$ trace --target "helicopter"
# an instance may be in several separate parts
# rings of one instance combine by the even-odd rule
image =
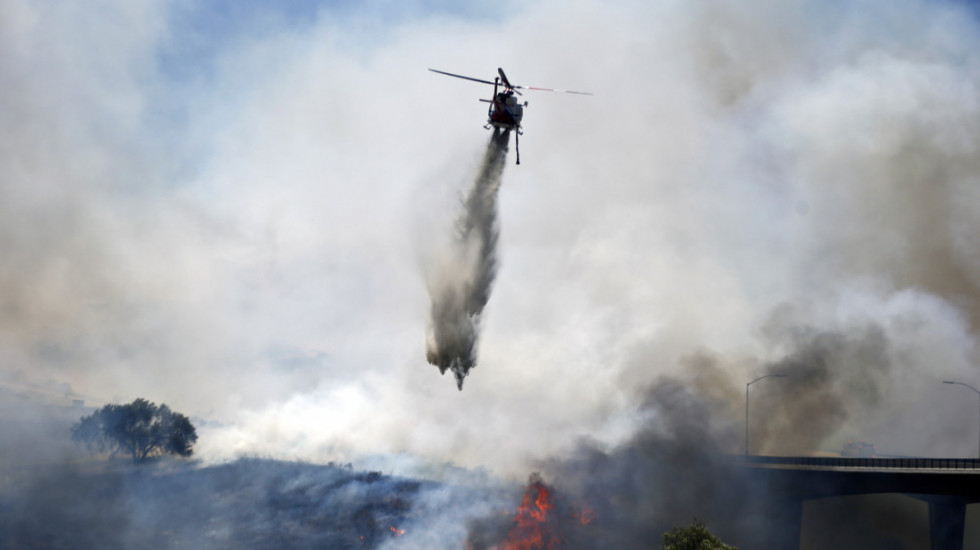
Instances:
[[[520,165],[519,144],[518,136],[523,135],[521,124],[524,108],[528,105],[528,101],[519,102],[516,96],[523,96],[519,89],[545,91],[583,95],[593,95],[589,92],[586,92],[516,85],[511,84],[502,68],[498,68],[498,75],[492,81],[465,76],[430,68],[428,69],[433,72],[449,76],[487,84],[494,86],[493,99],[480,99],[481,102],[491,103],[488,109],[488,120],[483,128],[508,131],[515,130],[515,136],[516,164]],[[503,90],[498,91],[502,84]]]

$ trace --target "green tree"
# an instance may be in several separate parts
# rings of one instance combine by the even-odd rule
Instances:
[[[724,543],[709,532],[702,520],[694,519],[691,525],[685,528],[676,528],[663,534],[663,550],[739,550],[735,547]]]
[[[134,463],[141,463],[151,456],[169,454],[187,457],[192,454],[192,446],[197,440],[196,430],[186,416],[173,411],[163,403],[159,406],[140,397],[127,405],[108,405],[83,418],[71,428],[72,439],[87,446],[90,450],[109,451],[113,454],[124,453],[131,455]]]

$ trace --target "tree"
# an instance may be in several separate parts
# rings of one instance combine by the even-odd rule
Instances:
[[[87,446],[90,450],[109,451],[114,455],[120,452],[130,454],[134,463],[141,463],[150,456],[168,454],[189,457],[193,452],[191,447],[197,440],[196,430],[185,415],[172,411],[165,403],[158,406],[140,397],[127,405],[108,405],[83,418],[71,428],[72,439]]]
[[[663,550],[737,550],[736,547],[723,543],[708,531],[703,521],[694,519],[691,525],[685,528],[676,528],[663,534]]]

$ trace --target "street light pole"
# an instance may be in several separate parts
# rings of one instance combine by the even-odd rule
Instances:
[[[775,377],[789,377],[785,374],[769,374],[755,379],[747,383],[746,384],[745,415],[745,446],[744,451],[746,457],[749,453],[749,387],[755,383],[766,378]]]
[[[966,387],[978,394],[978,402],[980,402],[980,390],[970,385],[961,382],[953,381],[943,381],[944,384],[959,385]],[[980,457],[980,428],[978,428],[978,457]],[[980,420],[980,411],[978,411],[978,420]]]

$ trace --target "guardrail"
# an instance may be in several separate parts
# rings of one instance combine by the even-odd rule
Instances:
[[[910,469],[971,470],[980,469],[980,459],[936,458],[893,458],[839,457],[792,457],[770,456],[742,456],[737,458],[750,465],[797,466],[821,468]]]

